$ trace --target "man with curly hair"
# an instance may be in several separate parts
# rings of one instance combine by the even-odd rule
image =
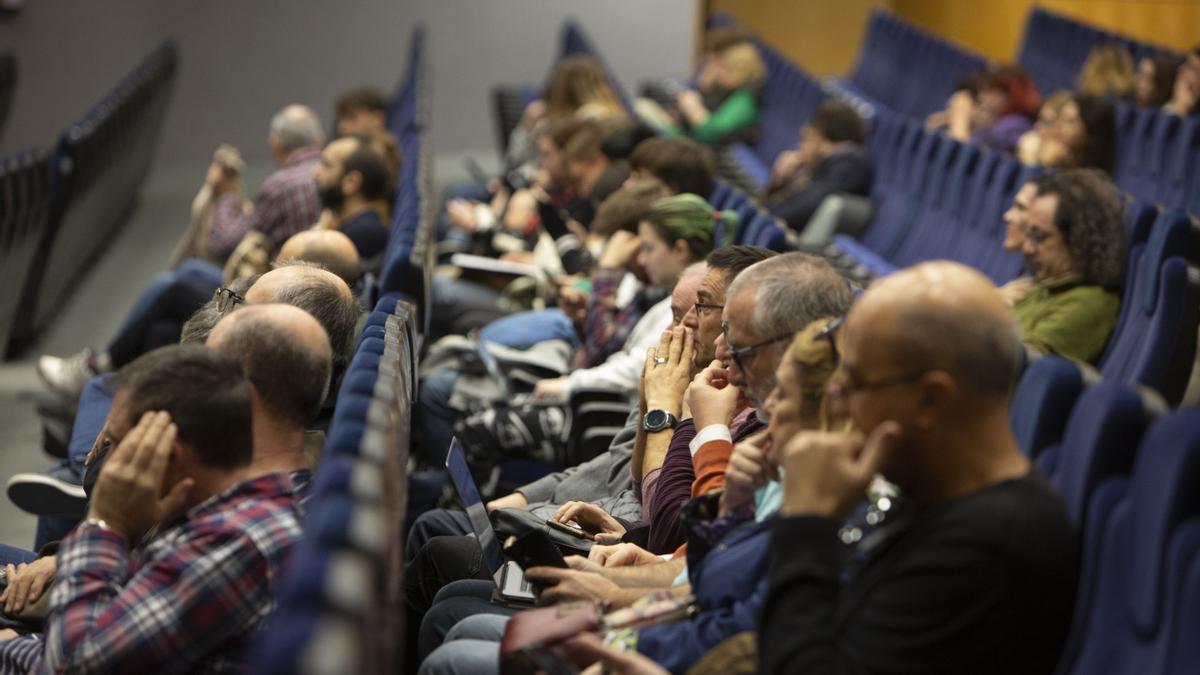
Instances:
[[[1012,306],[1025,343],[1041,352],[1056,354],[1083,362],[1093,362],[1101,355],[1118,317],[1124,274],[1125,244],[1123,204],[1116,187],[1104,173],[1090,169],[1075,169],[1042,176],[1034,180],[1037,190],[1027,209],[1021,250],[1033,272],[1032,287]]]

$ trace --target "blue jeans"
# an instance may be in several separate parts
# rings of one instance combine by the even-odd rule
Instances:
[[[30,563],[38,557],[35,552],[3,544],[0,544],[0,568],[6,565],[11,564],[15,566],[24,563]]]
[[[443,644],[429,655],[421,665],[418,675],[485,675],[500,672],[500,643],[509,617],[495,614],[481,614],[465,618],[450,629]]]
[[[523,311],[495,320],[483,327],[480,333],[482,339],[517,349],[525,350],[542,341],[556,339],[567,341],[574,350],[582,344],[571,321],[561,309],[551,309]]]
[[[68,457],[50,470],[51,475],[70,483],[82,485],[86,458],[106,421],[115,393],[110,386],[112,375],[100,375],[91,379],[85,386],[79,401],[68,446]],[[39,516],[34,546],[37,551],[47,543],[62,540],[78,522],[78,518],[59,516]]]
[[[184,261],[177,269],[159,274],[142,290],[107,349],[116,367],[120,367],[151,349],[178,341],[180,328],[185,320],[210,298],[213,291],[222,283],[222,270],[213,264],[202,260],[189,259]]]
[[[426,613],[421,623],[418,650],[419,659],[423,661],[448,638],[454,628],[462,621],[472,616],[491,615],[507,617],[517,613],[517,609],[495,604],[491,600],[496,585],[490,580],[466,579],[447,584],[436,594],[432,608]]]
[[[455,412],[449,404],[459,373],[453,370],[447,370],[432,374],[421,380],[417,404],[417,413],[422,432],[421,436],[426,457],[440,466],[454,433]]]

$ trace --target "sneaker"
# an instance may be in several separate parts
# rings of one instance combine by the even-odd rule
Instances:
[[[78,398],[86,384],[91,378],[103,372],[103,368],[97,367],[97,362],[105,355],[96,355],[88,348],[74,355],[63,358],[47,355],[40,356],[36,364],[36,371],[45,384],[53,391],[71,398]]]
[[[86,515],[88,503],[86,494],[82,486],[72,484],[49,475],[36,473],[23,473],[12,476],[6,486],[7,495],[13,503],[24,511],[35,515],[82,516]]]

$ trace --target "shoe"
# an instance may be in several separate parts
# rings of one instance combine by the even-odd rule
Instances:
[[[29,513],[36,515],[76,516],[81,517],[86,515],[88,504],[87,496],[82,486],[72,484],[49,475],[36,473],[15,474],[7,483],[6,490],[9,498],[16,506]]]
[[[102,371],[95,366],[97,358],[90,349],[85,349],[72,356],[63,358],[47,355],[40,356],[36,364],[36,371],[45,384],[53,391],[71,398],[78,398],[88,381]]]

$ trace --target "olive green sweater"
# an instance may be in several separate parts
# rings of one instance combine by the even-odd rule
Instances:
[[[1025,343],[1045,353],[1057,354],[1081,362],[1092,363],[1100,357],[1117,320],[1120,307],[1120,297],[1098,286],[1084,285],[1074,278],[1062,278],[1040,282],[1013,307]]]

